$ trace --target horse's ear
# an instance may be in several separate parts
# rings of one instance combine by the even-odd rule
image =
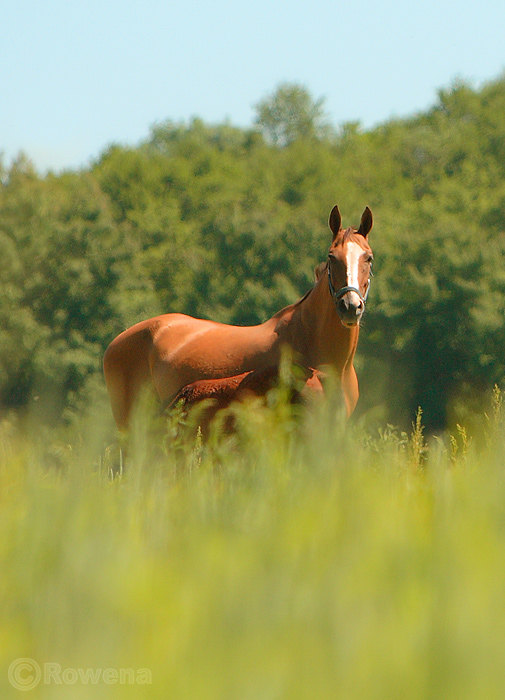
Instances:
[[[339,209],[336,204],[331,211],[329,219],[329,226],[333,234],[334,240],[340,230],[341,226],[341,215]]]
[[[373,224],[373,218],[372,213],[368,206],[367,206],[362,214],[360,226],[357,232],[366,238],[372,228]]]

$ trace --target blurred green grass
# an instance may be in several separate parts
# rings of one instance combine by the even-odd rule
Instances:
[[[370,432],[362,423],[344,424],[329,406],[316,406],[300,419],[279,399],[268,409],[248,405],[237,414],[238,434],[220,440],[176,439],[173,425],[163,426],[168,438],[162,441],[145,420],[136,422],[125,473],[109,478],[113,451],[106,446],[108,427],[101,411],[68,429],[47,429],[10,417],[0,422],[0,600],[3,613],[0,624],[0,698],[18,697],[22,693],[11,686],[6,671],[13,660],[24,657],[69,668],[150,669],[151,684],[42,683],[24,695],[43,698],[331,698],[502,698],[505,694],[505,432],[501,393],[496,390],[488,411],[474,422],[472,435],[460,425],[451,435],[425,441],[420,413],[409,435],[388,427]]]

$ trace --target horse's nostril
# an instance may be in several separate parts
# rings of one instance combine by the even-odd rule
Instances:
[[[349,308],[347,303],[344,298],[341,298],[338,304],[338,309],[341,313],[345,313],[347,312]]]

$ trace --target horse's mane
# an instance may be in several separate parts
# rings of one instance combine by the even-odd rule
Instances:
[[[314,273],[315,279],[313,286],[305,292],[303,296],[295,302],[285,307],[275,314],[274,313],[274,317],[280,315],[288,308],[293,308],[297,307],[303,303],[308,297],[312,292],[316,286],[322,274],[326,272],[328,263],[326,261],[318,264],[315,269]]]

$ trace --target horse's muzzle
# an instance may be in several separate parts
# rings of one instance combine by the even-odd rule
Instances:
[[[363,314],[365,305],[362,299],[353,291],[349,291],[338,300],[337,307],[337,312],[343,325],[347,327],[357,326]]]

